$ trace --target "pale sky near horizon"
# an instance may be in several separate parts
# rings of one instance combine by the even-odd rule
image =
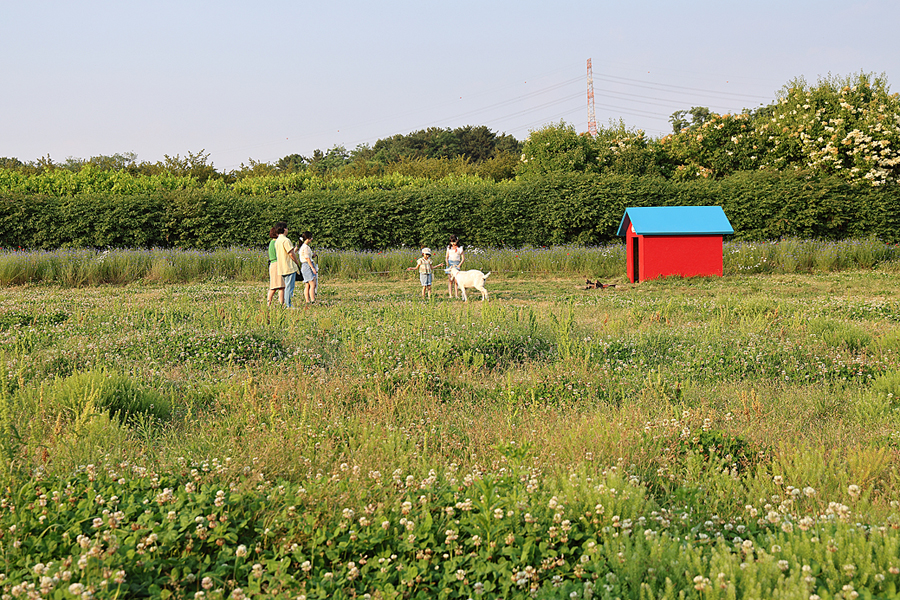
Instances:
[[[586,61],[592,58],[597,125],[620,119],[656,138],[670,132],[669,116],[676,110],[705,105],[722,114],[770,103],[785,84],[799,76],[814,84],[822,75],[885,74],[894,92],[900,88],[900,59],[896,31],[900,18],[900,3],[895,0],[762,0],[755,2],[697,0],[675,3],[658,0],[557,2],[468,0],[441,3],[405,0],[380,3],[338,0],[332,2],[147,0],[89,1],[0,0],[0,155],[30,161],[49,154],[54,161],[130,152],[147,161],[205,150],[219,171],[234,170],[251,159],[268,163],[292,153],[307,155],[339,145],[347,148],[430,127],[485,126],[523,141],[531,130],[563,120],[584,132],[588,123]]]

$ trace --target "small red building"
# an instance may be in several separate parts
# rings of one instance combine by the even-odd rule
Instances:
[[[626,237],[626,270],[628,278],[633,283],[677,274],[685,277],[723,275],[723,236],[735,233],[722,208],[718,206],[680,206],[676,207],[634,207],[626,209],[617,234]]]

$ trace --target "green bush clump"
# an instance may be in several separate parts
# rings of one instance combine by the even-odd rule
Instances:
[[[557,173],[499,182],[463,178],[404,187],[305,190],[281,194],[250,196],[226,189],[217,190],[193,188],[150,191],[133,196],[105,192],[81,192],[70,197],[0,191],[0,247],[51,250],[61,248],[179,248],[208,249],[236,246],[263,246],[272,223],[285,219],[294,230],[313,230],[318,246],[339,249],[381,249],[424,245],[442,247],[450,233],[461,234],[465,246],[518,247],[529,245],[598,245],[613,241],[626,206],[722,205],[734,228],[736,240],[758,240],[796,237],[832,240],[874,235],[887,242],[900,242],[900,207],[897,184],[854,186],[832,175],[814,175],[801,171],[737,173],[719,180],[676,181],[659,177],[585,173]]]
[[[872,388],[875,393],[887,399],[890,406],[895,407],[900,406],[900,371],[891,371],[882,374],[875,379],[872,384]]]
[[[687,454],[692,454],[700,457],[707,461],[721,462],[741,472],[747,472],[760,462],[760,458],[763,454],[759,448],[741,436],[717,430],[700,430],[687,437],[679,436],[673,440],[669,450],[675,454],[675,462],[682,461]]]
[[[23,327],[47,325],[57,325],[65,322],[70,316],[62,311],[57,311],[50,314],[35,314],[11,311],[7,313],[0,314],[0,330],[12,327]]]
[[[171,415],[172,407],[170,399],[157,390],[138,384],[126,375],[100,371],[79,372],[53,381],[42,387],[43,401],[49,401],[68,421],[82,417],[86,411],[107,411],[127,424],[142,414],[166,421]]]
[[[811,318],[808,325],[810,333],[821,337],[824,342],[830,346],[842,346],[854,352],[859,352],[871,344],[872,338],[868,332],[860,327],[849,323],[836,321],[824,318]]]

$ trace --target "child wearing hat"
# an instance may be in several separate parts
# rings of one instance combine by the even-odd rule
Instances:
[[[427,291],[428,297],[431,298],[431,290],[433,278],[433,270],[435,267],[432,262],[431,258],[432,254],[430,248],[426,247],[422,249],[422,256],[416,261],[416,265],[407,269],[407,271],[418,269],[420,280],[422,287],[422,298],[424,299]],[[441,267],[443,263],[436,266]]]

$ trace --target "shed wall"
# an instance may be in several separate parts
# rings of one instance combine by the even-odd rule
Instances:
[[[723,276],[723,244],[721,235],[708,235],[694,236],[686,235],[684,236],[640,236],[640,256],[639,275],[640,281],[673,275],[688,277],[697,276]]]

